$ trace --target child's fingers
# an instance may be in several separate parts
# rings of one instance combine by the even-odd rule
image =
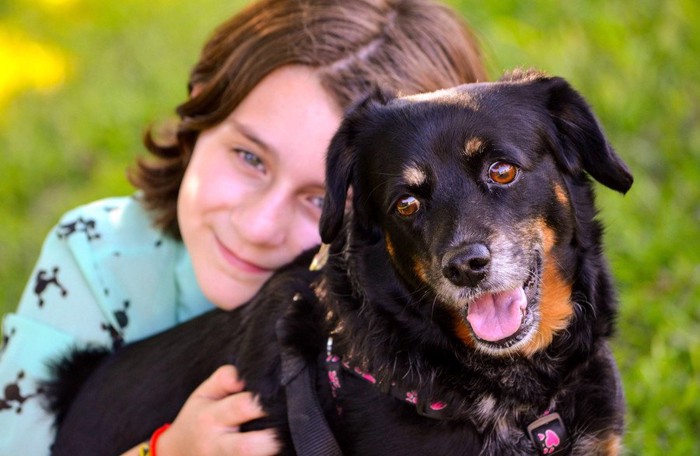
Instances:
[[[243,432],[237,432],[226,435],[222,442],[225,450],[225,454],[233,454],[241,456],[270,456],[278,454],[281,447],[274,431],[268,429],[266,430]]]
[[[244,384],[238,377],[237,369],[231,365],[225,365],[220,367],[194,391],[192,395],[203,397],[214,400],[221,399],[234,393],[237,393],[243,390]]]
[[[230,396],[218,401],[213,405],[212,412],[212,417],[216,422],[227,426],[236,428],[241,425],[248,422],[265,416],[265,413],[258,401],[252,393],[248,392],[241,392]]]

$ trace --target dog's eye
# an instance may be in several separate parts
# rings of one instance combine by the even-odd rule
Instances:
[[[494,183],[502,185],[506,185],[512,183],[518,175],[518,168],[514,165],[510,163],[502,161],[498,161],[490,165],[488,172],[489,179]]]
[[[410,216],[414,214],[419,210],[420,206],[419,200],[412,196],[406,195],[398,200],[396,203],[396,209],[399,214],[403,216]]]

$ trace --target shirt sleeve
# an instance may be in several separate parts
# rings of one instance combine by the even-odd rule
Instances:
[[[0,352],[0,455],[28,454],[47,455],[54,439],[53,416],[43,409],[38,381],[48,378],[47,362],[57,359],[72,348],[97,345],[113,348],[157,333],[212,308],[197,285],[189,256],[181,242],[168,237],[152,226],[150,217],[136,196],[104,199],[78,208],[65,214],[46,239],[39,258],[15,312],[7,315],[3,322],[3,348]]]
[[[0,454],[20,454],[47,455],[53,439],[53,417],[43,409],[38,381],[48,377],[47,361],[58,357],[74,346],[87,343],[109,346],[114,342],[111,316],[105,313],[100,290],[100,281],[92,268],[85,268],[90,259],[86,252],[96,233],[91,231],[90,222],[74,212],[66,215],[46,239],[41,253],[15,313],[8,314],[3,320],[3,347],[0,353],[0,435]]]

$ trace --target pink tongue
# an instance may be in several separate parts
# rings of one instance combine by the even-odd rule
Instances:
[[[521,324],[523,311],[527,306],[527,299],[523,289],[520,288],[497,294],[489,294],[481,297],[469,305],[467,319],[476,335],[481,339],[493,342],[504,339],[516,333]]]

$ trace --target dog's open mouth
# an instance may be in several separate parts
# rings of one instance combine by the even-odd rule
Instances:
[[[539,257],[531,269],[530,275],[523,285],[514,289],[496,293],[487,293],[480,296],[469,304],[466,317],[468,323],[475,337],[482,343],[496,349],[511,347],[528,337],[536,322],[535,317],[539,299],[539,287],[541,272],[541,261]]]

